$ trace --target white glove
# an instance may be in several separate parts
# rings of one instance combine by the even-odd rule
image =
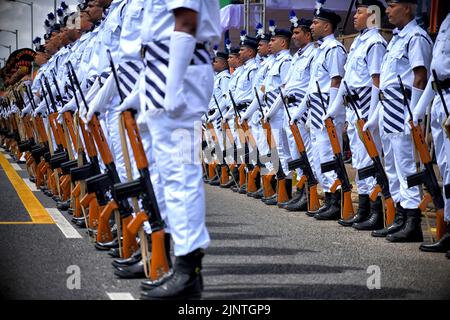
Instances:
[[[290,124],[292,125],[296,123],[306,111],[307,109],[307,101],[308,97],[306,94],[305,96],[295,112],[294,111],[291,115],[291,119]]]
[[[266,122],[270,120],[279,110],[282,106],[283,108],[283,102],[281,96],[282,95],[278,95],[274,102],[267,113],[264,115],[264,119]]]
[[[322,116],[322,120],[324,121],[329,118],[334,119],[338,116],[340,111],[342,111],[343,105],[343,88],[344,86],[342,82],[339,88],[340,89],[334,88],[335,87],[330,88],[330,102],[328,106],[326,114]]]
[[[57,119],[58,123],[63,124],[64,122],[64,117],[62,113],[58,113]]]
[[[21,117],[25,117],[24,116],[31,113],[32,109],[30,104],[26,104],[28,105],[23,109],[21,113]]]
[[[106,110],[106,107],[110,105],[112,98],[116,95],[118,95],[117,86],[115,83],[114,77],[111,73],[100,89],[94,91],[94,85],[89,91],[87,97],[93,95],[89,103],[89,110],[86,115],[86,120],[88,120],[86,123],[90,121],[95,113],[103,114]]]
[[[339,88],[331,87],[329,93],[329,102],[328,106],[329,106],[333,105],[338,95]],[[343,89],[341,89],[341,97],[343,94]],[[340,102],[342,103],[342,99],[339,100],[341,100]]]
[[[232,106],[228,111],[228,112],[225,113],[223,117],[225,121],[227,121],[233,118],[234,114],[234,111]]]
[[[73,112],[75,112],[77,109],[76,101],[74,96],[70,101],[63,106],[59,111],[59,114],[61,114],[68,111]]]
[[[164,106],[170,118],[176,118],[180,116],[187,107],[187,103],[185,99],[183,81],[194,52],[196,43],[196,38],[189,34],[184,32],[175,31],[171,34],[169,49],[170,48],[168,69],[166,85],[166,93],[164,101]]]
[[[381,107],[381,103],[378,104],[378,105],[369,116],[368,120],[365,124],[363,128],[363,131],[365,131],[369,130],[373,132],[376,128],[377,130],[379,119],[379,114]]]
[[[135,110],[139,112],[140,110],[140,103],[139,90],[138,86],[135,86],[135,87],[131,93],[125,98],[121,104],[116,107],[116,111],[123,112],[127,110],[131,109]]]
[[[434,92],[432,88],[432,78],[430,77],[426,87],[421,96],[419,100],[418,98],[417,104],[413,104],[413,96],[416,100],[416,96],[420,94],[420,90],[413,87],[413,92],[411,100],[411,107],[413,115],[413,122],[416,127],[420,121],[418,120],[423,120],[426,112],[429,105],[432,101],[434,97]],[[408,123],[410,117],[408,112],[407,121]],[[417,93],[415,95],[414,93],[417,89]]]
[[[45,101],[41,101],[41,102],[35,110],[34,114],[35,118],[40,112],[43,116],[47,114],[47,106]]]
[[[248,121],[254,113],[255,112],[259,109],[259,105],[256,95],[253,100],[250,104],[246,111],[241,115],[241,118],[240,122],[242,125],[242,122],[246,120]],[[260,96],[260,101],[262,101],[263,93],[260,91],[258,91],[258,95]]]
[[[371,96],[371,101],[369,109],[368,118],[370,118],[373,113],[377,110],[379,102],[379,92],[380,92],[379,88],[374,85],[372,85]]]

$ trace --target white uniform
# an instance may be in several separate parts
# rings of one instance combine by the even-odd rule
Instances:
[[[358,95],[356,102],[359,108],[358,113],[359,117],[367,119],[371,103],[372,81],[372,76],[380,73],[382,59],[385,53],[387,44],[383,37],[380,35],[379,30],[375,29],[365,29],[352,43],[345,67],[345,75],[340,88],[339,92],[346,96],[348,94],[345,88],[344,81],[346,82],[350,90]],[[372,161],[369,156],[358,134],[355,124],[357,117],[351,105],[347,105],[346,120],[348,123],[347,133],[349,138],[352,155],[352,166],[356,169],[361,169],[371,165]],[[376,180],[373,176],[363,180],[358,179],[358,174],[355,178],[359,195],[367,195],[371,193],[376,184]],[[375,139],[380,135],[373,135],[379,151],[381,147],[381,141]],[[342,95],[336,99],[343,99]]]
[[[413,68],[424,67],[428,69],[431,59],[432,43],[427,33],[413,20],[401,30],[395,29],[393,32],[394,36],[388,46],[382,64],[380,78],[380,91],[385,95],[381,102],[383,107],[383,131],[381,135],[384,154],[386,173],[390,183],[390,190],[394,201],[406,209],[416,209],[421,201],[418,187],[408,188],[406,178],[417,172],[414,157],[414,146],[411,138],[409,126],[406,121],[407,110],[403,103],[403,96],[398,82],[397,75],[401,76],[405,88],[411,90],[414,78]]]
[[[344,67],[347,55],[346,51],[342,44],[336,40],[334,34],[323,38],[319,46],[316,50],[314,59],[311,66],[311,76],[308,90],[309,108],[309,117],[311,132],[311,144],[313,151],[313,166],[320,184],[322,185],[324,192],[329,192],[330,188],[335,181],[337,176],[334,171],[325,173],[321,173],[321,164],[327,162],[332,161],[334,157],[329,137],[322,120],[324,113],[318,91],[316,81],[319,83],[325,108],[328,108],[328,100],[330,95],[331,79],[338,76],[344,77]],[[342,110],[342,114],[334,119],[334,124],[341,143],[345,114],[345,110]]]
[[[165,109],[164,99],[169,59],[169,44],[171,35],[174,29],[175,19],[172,10],[179,8],[187,8],[198,12],[198,22],[196,38],[198,43],[217,42],[220,34],[217,24],[219,17],[219,1],[203,0],[198,1],[182,0],[147,0],[145,4],[144,21],[141,32],[145,55],[144,61],[146,66],[144,83],[141,87],[141,107],[146,114],[147,123],[152,139],[153,153],[164,189],[164,195],[168,213],[166,221],[170,227],[176,256],[185,255],[199,248],[206,248],[210,241],[205,222],[205,198],[201,166],[198,158],[201,148],[201,116],[206,112],[213,89],[213,72],[208,52],[200,47],[194,53],[192,63],[185,74],[183,91],[187,104],[181,115],[175,119],[170,117]]]

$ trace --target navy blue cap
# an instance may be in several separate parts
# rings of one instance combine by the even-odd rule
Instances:
[[[314,16],[315,18],[329,22],[334,26],[336,27],[341,21],[342,20],[340,16],[333,11],[327,9],[321,8],[314,12]]]

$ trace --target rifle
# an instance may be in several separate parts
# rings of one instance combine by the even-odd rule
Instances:
[[[286,186],[286,177],[283,170],[280,158],[278,157],[278,169],[276,174],[277,178],[277,192],[276,190],[278,204],[286,202],[290,200],[291,196],[290,192],[287,191]],[[276,152],[277,149],[276,142],[272,140],[272,130],[269,121],[264,121],[264,112],[260,103],[259,97],[255,87],[256,95],[260,110],[262,118],[261,120],[262,126],[266,131],[267,142],[269,146],[270,150],[270,154],[272,155],[272,148]],[[266,96],[266,102],[267,100],[267,94]]]
[[[239,184],[241,188],[243,187],[247,179],[245,171],[246,167],[246,163],[250,162],[249,161],[248,156],[248,145],[245,138],[245,134],[240,124],[239,125],[239,120],[241,117],[237,109],[237,106],[234,100],[231,90],[229,90],[229,93],[235,115],[235,129],[238,133],[238,136],[241,144],[244,149],[245,156],[244,157],[244,161],[240,164],[238,168],[239,172]],[[237,148],[235,144],[235,160],[238,164],[237,155]]]
[[[145,212],[139,212],[136,217],[127,226],[126,230],[135,237],[134,231],[140,228],[144,221],[148,220],[152,229],[152,256],[150,276],[152,280],[158,279],[169,271],[169,267],[166,254],[165,243],[165,239],[164,222],[161,216],[157,201],[151,181],[148,161],[145,152],[140,135],[139,130],[132,111],[123,111],[122,116],[131,145],[140,177],[139,179],[126,183],[116,183],[113,188],[113,193],[121,199],[139,196],[142,200],[142,204],[145,211],[151,215],[147,216]],[[119,94],[123,103],[123,95],[121,90],[119,81],[110,52],[108,51],[109,59],[114,78],[118,89]]]
[[[401,77],[397,76],[403,96],[403,104],[407,109],[410,116],[409,124],[411,129],[411,132],[415,147],[419,153],[420,159],[424,166],[424,170],[410,176],[407,179],[408,189],[421,184],[425,185],[428,191],[420,203],[418,208],[424,212],[428,204],[432,201],[436,210],[436,227],[437,237],[438,241],[442,237],[446,230],[446,225],[444,219],[444,202],[440,186],[439,186],[437,178],[434,171],[430,154],[428,149],[420,126],[414,126],[413,117],[404,86]]]
[[[321,169],[322,173],[333,171],[335,171],[337,175],[337,180],[333,184],[330,189],[332,193],[336,192],[337,187],[341,186],[342,191],[341,200],[342,198],[341,207],[341,215],[344,220],[350,219],[354,212],[353,209],[351,197],[351,192],[352,186],[349,180],[341,152],[341,148],[335,127],[332,119],[328,117],[324,122],[331,144],[334,156],[334,160],[321,164]],[[322,108],[326,115],[326,110],[319,83],[316,80],[316,84],[318,91]]]
[[[267,142],[269,149],[269,156],[271,156],[271,145],[272,139],[271,128],[269,124],[264,120],[264,112],[262,106],[262,104],[259,98],[258,92],[256,88],[254,88],[255,94],[258,104],[259,110],[261,114],[261,124],[264,131],[265,129]],[[268,198],[276,194],[276,190],[274,190],[271,183],[273,176],[273,174],[270,174],[266,175],[262,175],[262,179],[263,187],[264,197]],[[259,158],[258,161],[259,163]]]
[[[111,180],[112,184],[107,183],[102,185],[105,189],[95,192],[100,205],[102,195],[100,194],[109,189],[110,189],[114,183],[120,183],[120,179],[110,150],[103,132],[102,128],[98,119],[97,114],[94,114],[88,125],[103,161],[107,170],[106,174],[110,179],[103,178],[109,182]],[[97,237],[97,242],[106,242],[112,240],[112,235],[108,225],[108,221],[113,211],[118,209],[122,218],[126,218],[131,215],[132,211],[130,205],[126,199],[116,201],[113,198],[105,207],[100,215]],[[80,94],[83,103],[86,110],[90,110],[86,101],[77,77],[71,62],[69,61],[67,65],[69,71],[72,75],[73,81]],[[98,175],[97,178],[103,175]]]
[[[360,118],[358,111],[359,110],[359,106],[351,92],[346,82],[344,80],[344,84],[349,97],[350,97],[349,101],[357,117],[355,125],[358,131],[360,139],[364,145],[369,156],[372,160],[373,164],[367,167],[358,170],[358,175],[361,180],[371,177],[375,177],[377,183],[370,195],[370,200],[375,201],[380,191],[383,196],[386,207],[386,225],[392,224],[395,216],[395,205],[389,190],[389,182],[380,157],[371,133],[369,130],[362,131],[366,121]]]
[[[292,171],[298,168],[302,170],[303,175],[300,177],[298,187],[303,189],[305,182],[309,193],[308,204],[308,211],[316,211],[320,206],[317,191],[317,187],[318,183],[316,179],[311,166],[309,160],[303,140],[298,127],[295,122],[294,124],[289,124],[292,133],[299,153],[299,159],[288,162],[288,169]],[[289,119],[289,123],[291,123],[292,119],[284,96],[280,87],[280,93],[282,101]]]

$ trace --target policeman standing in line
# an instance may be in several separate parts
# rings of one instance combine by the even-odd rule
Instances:
[[[447,3],[445,8],[447,15],[440,27],[433,50],[433,55],[430,69],[435,70],[438,78],[430,77],[423,94],[414,110],[413,117],[416,123],[423,119],[428,105],[432,102],[430,121],[432,135],[435,149],[436,159],[440,173],[443,178],[444,187],[443,192],[445,204],[444,215],[444,220],[447,225],[446,232],[440,240],[434,243],[429,244],[421,243],[420,250],[428,252],[444,252],[449,251],[446,256],[450,259],[450,199],[446,198],[445,186],[450,184],[450,170],[449,166],[450,154],[450,140],[443,128],[442,124],[446,121],[447,115],[437,87],[439,84],[448,109],[450,106],[450,14],[448,13],[450,8],[450,3]]]
[[[417,173],[414,157],[414,147],[411,137],[403,94],[398,81],[399,75],[407,91],[410,106],[414,110],[422,94],[427,82],[432,51],[432,42],[426,31],[421,28],[415,20],[417,1],[413,0],[388,1],[386,12],[390,22],[397,27],[393,32],[393,37],[389,44],[381,66],[380,81],[380,102],[377,109],[383,108],[382,129],[381,137],[384,155],[385,169],[389,182],[389,188],[396,206],[396,212],[393,224],[384,229],[373,231],[372,235],[376,237],[383,237],[392,242],[423,242],[423,237],[421,226],[421,212],[418,208],[421,199],[418,187],[408,188],[406,177]],[[378,112],[374,111],[365,127],[372,129],[378,124]]]
[[[311,147],[313,151],[313,166],[319,182],[322,186],[325,193],[325,204],[316,211],[307,212],[307,216],[313,216],[319,220],[338,220],[340,216],[341,193],[339,189],[333,194],[329,191],[336,178],[336,173],[332,172],[322,173],[320,164],[333,160],[333,155],[330,140],[324,125],[322,118],[324,114],[321,101],[322,97],[326,109],[334,103],[342,79],[344,75],[344,67],[347,57],[347,53],[343,45],[335,38],[334,33],[341,20],[340,16],[329,10],[320,7],[315,12],[311,29],[314,39],[318,41],[319,46],[316,49],[315,55],[311,67],[311,74],[308,89],[308,99],[303,100],[298,112],[292,117],[294,121],[299,119],[303,113],[304,108],[309,104],[309,114],[311,142]],[[337,117],[335,117],[334,122],[338,136],[342,138],[342,129],[344,125],[345,111],[343,108]],[[318,82],[322,94],[321,98],[319,94],[316,82]]]
[[[147,123],[152,139],[153,150],[163,186],[168,215],[166,222],[170,228],[176,257],[173,275],[154,289],[142,293],[141,297],[145,299],[176,299],[199,298],[203,289],[203,283],[201,273],[201,264],[204,254],[203,250],[208,246],[210,239],[205,223],[205,196],[202,175],[202,168],[198,159],[201,149],[201,117],[207,110],[213,89],[214,75],[206,45],[219,42],[220,32],[217,25],[219,18],[219,1],[202,0],[193,2],[188,0],[170,0],[163,2],[155,0],[150,0],[145,3],[144,21],[141,35],[144,46],[145,75],[150,79],[157,79],[156,87],[147,82],[141,93],[147,97],[145,105],[140,105],[144,110]],[[158,56],[152,54],[157,50]]]
[[[383,4],[377,0],[359,0],[355,4],[357,10],[354,19],[355,28],[361,33],[355,39],[352,44],[345,67],[345,75],[336,99],[323,118],[324,119],[336,117],[341,109],[346,105],[346,119],[348,123],[347,133],[349,137],[352,154],[352,166],[356,169],[361,169],[373,164],[360,138],[355,125],[357,117],[350,105],[350,99],[354,99],[359,107],[358,114],[360,118],[367,119],[370,110],[374,110],[379,100],[379,83],[381,64],[387,45],[379,31],[381,17],[380,13],[385,11]],[[369,196],[376,184],[376,179],[372,177],[361,180],[356,176],[356,181],[359,199],[358,210],[355,216],[347,220],[341,219],[337,222],[343,226],[352,226],[358,230],[377,230],[383,228],[383,212],[381,196],[377,197],[376,201],[370,201]],[[348,96],[344,82],[345,81],[351,91],[352,97]],[[381,141],[377,140],[378,149],[381,149]],[[377,23],[372,25],[373,20]]]

